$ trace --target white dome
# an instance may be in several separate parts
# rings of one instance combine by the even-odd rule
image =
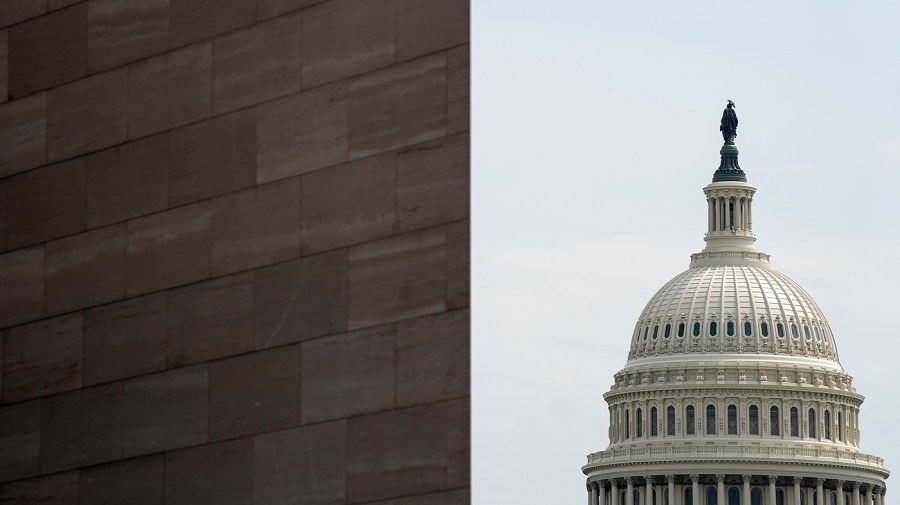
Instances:
[[[829,326],[822,312],[809,295],[792,280],[764,264],[738,264],[694,266],[670,280],[652,297],[644,309],[633,331],[629,362],[647,363],[647,358],[660,356],[671,362],[673,355],[688,354],[684,358],[709,360],[726,355],[737,355],[743,360],[754,359],[751,355],[766,355],[760,359],[772,360],[776,354],[795,363],[799,360],[810,364],[819,361],[830,368],[840,367],[835,343]]]

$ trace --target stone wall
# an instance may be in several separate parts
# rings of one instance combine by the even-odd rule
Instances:
[[[0,5],[0,340],[2,344],[2,404],[0,408],[0,503],[158,504],[466,504],[469,500],[469,6],[465,0],[1,0]]]

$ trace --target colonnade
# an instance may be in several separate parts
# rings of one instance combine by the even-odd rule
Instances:
[[[737,197],[733,196],[717,197],[710,196],[708,199],[708,232],[735,230],[751,231],[752,227],[752,223],[751,204],[752,198],[746,197]]]
[[[711,475],[690,474],[686,475],[665,475],[603,479],[592,479],[587,482],[588,505],[884,505],[885,486],[856,481],[776,475],[756,476],[746,474],[738,476],[721,474]],[[730,491],[740,489],[737,494]]]

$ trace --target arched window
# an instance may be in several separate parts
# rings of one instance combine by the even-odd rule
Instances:
[[[685,324],[686,323],[683,322],[679,323],[679,324],[677,333],[678,337],[684,337],[685,331]]]
[[[715,487],[709,486],[706,490],[706,505],[717,505],[717,491]]]
[[[644,328],[643,340],[646,341],[648,336],[649,326],[648,326]]]
[[[776,492],[776,504],[774,505],[785,505],[785,497],[784,490],[782,489],[777,489]],[[849,503],[851,502],[847,502],[845,503]]]
[[[806,325],[803,326],[803,327],[805,339],[807,340],[811,340],[811,336],[810,334],[809,327]]]
[[[670,405],[667,409],[667,435],[671,436],[675,435],[676,426],[675,415],[675,407]]]
[[[751,505],[762,505],[762,489],[756,487],[751,490]]]
[[[825,439],[832,440],[831,434],[830,413],[828,410],[825,410],[823,415],[824,427],[824,432],[823,434]]]
[[[625,412],[625,435],[626,439],[629,439],[630,437],[631,426],[630,421],[630,413],[627,409]]]
[[[780,436],[779,419],[779,408],[776,406],[772,406],[770,409],[770,434],[774,436]]]
[[[798,330],[796,324],[791,323],[791,330],[792,338],[795,339],[799,339],[799,335]]]
[[[643,436],[643,413],[641,407],[636,410],[636,437],[639,438]]]
[[[716,435],[716,409],[714,405],[708,405],[706,411],[706,433],[712,435]]]
[[[650,428],[650,432],[651,436],[658,436],[658,412],[656,407],[651,407],[650,420],[651,425]]]
[[[768,324],[764,321],[760,323],[760,325],[761,333],[763,337],[768,337],[769,335],[769,331]]]
[[[727,429],[728,434],[733,435],[737,435],[737,407],[734,405],[729,405],[727,409],[728,426]]]
[[[810,408],[808,412],[808,435],[811,439],[816,437],[816,414],[814,409]]]
[[[695,322],[693,326],[693,330],[692,332],[693,336],[697,337],[700,336],[701,328],[700,322]]]
[[[757,405],[751,405],[749,408],[749,433],[753,435],[759,435],[759,413]]]
[[[633,492],[634,501],[634,505],[640,505],[641,502],[640,497],[640,493],[639,489],[634,489]]]
[[[731,486],[733,487],[728,488],[727,499],[727,505],[741,505],[741,495],[740,491],[737,487]]]
[[[667,323],[664,330],[664,338],[669,338],[671,334],[671,324]]]
[[[693,496],[692,487],[686,487],[684,497],[684,505],[694,505],[693,500]]]
[[[717,324],[715,321],[711,321],[709,325],[709,332],[710,336],[715,337],[717,334]]]
[[[818,326],[814,326],[815,337],[817,341],[821,341],[821,337],[820,332]]]
[[[690,405],[686,407],[686,434],[692,435],[695,434],[695,410],[694,406]]]
[[[655,341],[658,337],[658,335],[659,325],[655,325],[652,337]]]
[[[798,409],[795,407],[791,407],[790,412],[790,435],[793,437],[799,437],[799,428]]]
[[[837,412],[837,427],[836,432],[838,441],[843,441],[843,437],[842,433],[843,429],[842,416],[842,412],[838,411],[840,412]]]
[[[785,337],[783,324],[779,322],[776,326],[776,331],[779,338],[783,338]]]
[[[733,336],[734,334],[734,324],[732,321],[728,321],[726,325],[726,332],[728,336]]]
[[[745,321],[744,326],[744,335],[747,336],[751,336],[752,334],[752,325],[749,321]]]

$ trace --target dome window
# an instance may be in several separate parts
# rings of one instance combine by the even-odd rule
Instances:
[[[767,322],[764,321],[760,323],[760,325],[761,333],[763,337],[768,337],[769,335],[769,330]]]
[[[729,435],[737,435],[737,407],[733,404],[728,406],[727,413],[728,425],[727,429]]]
[[[728,336],[733,336],[734,334],[734,324],[732,321],[728,321],[726,325],[726,332]]]
[[[643,436],[644,427],[643,424],[643,412],[641,408],[636,409],[636,437],[639,438]]]
[[[829,440],[831,440],[831,423],[830,414],[829,410],[825,410],[823,418],[824,422],[824,437]]]
[[[695,407],[689,404],[686,408],[686,434],[691,435],[695,435]]]
[[[810,408],[808,412],[808,436],[811,438],[816,438],[816,414],[814,409]]]
[[[744,326],[744,335],[748,337],[752,335],[752,325],[749,321],[745,321]]]
[[[717,334],[717,324],[715,321],[711,321],[709,327],[709,332],[710,336],[715,337]]]
[[[749,408],[749,433],[752,435],[759,435],[759,422],[758,407],[752,404]]]
[[[770,434],[773,436],[780,436],[779,423],[779,410],[777,406],[772,406],[770,410]]]
[[[685,333],[685,324],[686,323],[683,322],[679,323],[679,324],[677,333],[678,337],[684,337]]]
[[[675,407],[670,405],[667,409],[667,435],[671,436],[675,435],[676,426],[675,413]]]
[[[695,322],[693,326],[693,330],[692,332],[693,336],[697,337],[700,336],[701,328],[700,322]]]
[[[810,328],[806,325],[803,326],[803,327],[805,339],[807,340],[811,340],[811,335],[809,329]]]
[[[655,340],[659,337],[658,336],[659,325],[655,325],[654,328],[653,334],[652,336],[653,340]]]
[[[654,437],[658,435],[658,411],[656,407],[652,407],[650,413],[651,413],[650,418],[650,436]]]
[[[783,338],[785,337],[784,326],[783,324],[779,322],[776,326],[776,331],[779,338]]]
[[[709,435],[716,435],[716,409],[714,405],[708,405],[706,411],[706,433]]]
[[[797,339],[799,339],[799,335],[797,325],[792,323],[791,326],[791,330],[792,338],[796,340]]]
[[[670,337],[671,331],[671,324],[667,323],[664,329],[664,338],[668,339]]]
[[[648,334],[649,326],[644,328],[643,340],[646,341],[648,336]]]
[[[730,505],[741,505],[741,494],[740,490],[736,487],[733,486],[729,488],[727,498],[728,499],[727,504]]]
[[[790,410],[790,435],[793,437],[799,437],[799,426],[798,411],[797,407],[792,407]]]
[[[814,328],[815,337],[817,341],[821,341],[821,337],[820,332],[818,326],[814,326],[813,328]]]

